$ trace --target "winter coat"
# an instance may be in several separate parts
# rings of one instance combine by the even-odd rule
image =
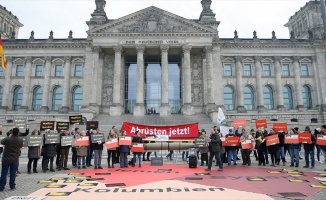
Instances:
[[[201,154],[202,153],[208,153],[209,151],[208,144],[209,143],[205,142],[206,145],[202,147],[199,148]],[[203,139],[206,141],[209,139],[209,136],[205,135],[202,135],[198,138]]]
[[[210,138],[211,140],[209,144],[209,151],[213,153],[218,152],[221,150],[222,142],[220,139],[220,137],[216,134],[218,133],[215,133],[211,135]]]
[[[91,144],[93,145],[93,150],[103,150],[103,144],[106,142],[101,142],[99,145],[99,143],[95,143]]]
[[[311,135],[311,139],[312,143],[310,144],[305,143],[303,144],[305,152],[306,151],[313,151],[315,147],[316,142],[316,138],[312,133]]]
[[[40,146],[30,146],[32,147],[28,147],[28,158],[40,158],[40,154],[41,154],[40,150]]]
[[[17,163],[19,162],[20,150],[23,146],[23,140],[17,136],[13,135],[11,137],[7,137],[2,140],[1,139],[1,144],[4,145],[4,150],[2,158],[2,163]]]
[[[87,156],[87,146],[79,146],[81,147],[76,147],[77,151],[77,156]]]

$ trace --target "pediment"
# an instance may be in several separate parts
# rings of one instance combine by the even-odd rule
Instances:
[[[105,24],[90,30],[87,33],[91,35],[106,34],[139,34],[137,33],[146,34],[165,34],[169,33],[176,34],[217,34],[218,31],[200,24],[195,21],[184,18],[171,13],[153,6],[152,6],[139,11],[118,19],[109,22]]]

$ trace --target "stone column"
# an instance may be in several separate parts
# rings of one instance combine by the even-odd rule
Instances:
[[[168,54],[169,46],[165,46],[165,45],[160,47],[161,51],[161,77],[162,81],[161,86],[161,101],[160,112],[160,116],[166,116],[171,115],[171,110],[169,104],[169,89],[168,70]]]
[[[6,57],[6,61],[7,61],[6,65],[7,69],[5,73],[4,71],[5,76],[5,80],[3,88],[3,96],[2,105],[1,109],[5,110],[9,109],[9,96],[13,95],[11,93],[10,95],[11,83],[11,78],[13,65],[12,62],[13,58],[11,57]]]
[[[49,97],[51,92],[50,89],[50,85],[51,67],[51,62],[52,58],[48,56],[49,57],[45,57],[46,63],[45,61],[44,74],[44,82],[43,87],[42,102],[42,106],[41,111],[43,112],[47,112],[49,109]]]
[[[63,92],[63,96],[62,107],[61,112],[66,113],[68,113],[69,109],[69,97],[71,93],[70,92],[70,84],[71,66],[71,57],[69,56],[67,56],[63,59],[65,59],[64,72],[64,79]]]
[[[136,104],[134,108],[134,116],[144,116],[146,112],[144,102],[144,56],[145,46],[143,46],[139,45],[141,46],[136,46],[137,54],[137,84],[136,82],[137,89],[136,100]]]
[[[207,81],[207,101],[206,112],[208,113],[212,111],[216,106],[215,107],[214,96],[214,77],[213,64],[212,55],[213,47],[211,46],[205,46],[204,50],[206,59],[206,63]]]
[[[264,106],[263,94],[262,79],[262,65],[261,60],[262,58],[258,56],[256,56],[255,59],[256,78],[257,98],[258,104],[257,106],[258,112],[264,112],[266,110]]]
[[[98,106],[97,101],[97,89],[98,91],[97,85],[98,77],[99,79],[98,73],[100,52],[101,50],[99,46],[94,46],[92,47],[93,65],[91,79],[90,84],[91,84],[95,87],[92,87],[91,94],[90,105],[96,107]]]
[[[27,57],[25,58],[26,64],[25,62],[24,77],[25,75],[23,90],[23,94],[22,105],[21,109],[27,110],[29,109],[29,105],[31,105],[29,99],[30,101],[30,90],[31,80],[32,62],[32,57]]]
[[[300,70],[301,72],[299,61],[300,58],[298,57],[294,57],[294,61],[293,64],[295,80],[294,81],[295,90],[296,98],[297,109],[301,110],[304,109],[303,102],[302,90],[301,83],[301,75]]]
[[[236,86],[237,108],[238,112],[246,112],[246,110],[244,106],[244,97],[243,92],[242,77],[243,73],[242,58],[241,56],[236,56]]]
[[[110,108],[110,115],[115,116],[119,116],[122,114],[123,110],[123,108],[121,102],[121,70],[121,60],[123,48],[119,45],[113,48],[115,52],[114,68],[114,72],[113,89],[113,104]]]
[[[314,79],[315,83],[315,90],[313,100],[315,103],[315,104],[318,109],[321,108],[322,102],[322,96],[321,92],[318,91],[321,91],[320,82],[320,80],[318,74],[319,72],[318,67],[317,56],[312,56],[312,64],[314,72],[314,74],[316,78]]]
[[[277,100],[277,107],[279,111],[284,111],[284,103],[283,94],[282,77],[281,79],[282,73],[282,67],[280,61],[280,57],[274,57],[274,61],[275,75],[276,88]]]
[[[191,69],[190,56],[190,52],[192,48],[192,46],[188,45],[184,45],[182,48],[184,55],[184,57],[182,69],[183,82],[182,89],[183,102],[183,106],[181,110],[182,114],[187,115],[193,115],[194,113],[193,108],[191,105],[192,100],[191,95]]]

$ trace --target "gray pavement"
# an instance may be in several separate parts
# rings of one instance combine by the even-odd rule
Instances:
[[[43,180],[48,180],[54,176],[56,177],[67,176],[65,171],[61,171],[42,173],[41,166],[41,159],[39,160],[38,165],[38,169],[39,173],[27,174],[27,164],[28,160],[27,155],[27,148],[22,149],[22,154],[20,160],[19,171],[22,173],[17,175],[16,182],[16,190],[12,191],[10,190],[8,184],[9,178],[8,176],[6,188],[3,192],[0,192],[0,200],[3,200],[9,197],[16,196],[26,196],[42,188],[44,188],[44,184],[38,184],[38,181]],[[284,169],[297,169],[301,171],[320,172],[325,172],[322,170],[326,169],[326,164],[318,162],[316,157],[316,165],[314,169],[306,169],[302,168],[305,164],[304,159],[300,160],[300,164],[299,168],[289,167],[290,163],[289,164],[290,158],[287,154],[286,159],[286,166],[279,166],[279,168]],[[323,189],[318,193],[311,198],[311,200],[322,200],[326,199],[326,189]],[[163,157],[165,163],[175,163],[176,153],[174,155],[174,160],[167,160],[165,157],[168,151],[163,151]],[[178,154],[177,164],[183,165],[187,165],[187,161],[182,161],[181,156],[181,151],[179,155]],[[107,162],[106,159],[107,159],[106,150],[104,150],[102,159],[103,167],[105,167]],[[258,166],[258,162],[255,159],[253,153],[251,153],[252,166]],[[68,167],[71,169],[74,169],[71,164],[71,157],[68,163]],[[287,198],[271,197],[277,200],[282,200]],[[324,161],[324,154],[319,157]],[[302,149],[301,157],[304,158],[303,151]],[[238,156],[241,157],[240,152],[239,152]],[[240,160],[238,163],[242,163]],[[271,168],[275,169],[275,167],[271,167]],[[71,156],[71,151],[69,155]],[[269,167],[267,164],[266,167]]]

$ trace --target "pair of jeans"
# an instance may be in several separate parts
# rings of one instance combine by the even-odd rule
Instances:
[[[107,162],[109,167],[112,166],[113,167],[116,160],[116,150],[107,150],[108,157],[107,158]],[[110,166],[110,162],[111,160],[111,164]]]
[[[31,172],[31,166],[33,162],[33,170],[34,172],[37,171],[37,163],[39,159],[40,158],[29,158],[28,164],[27,167],[28,172]]]
[[[209,153],[208,168],[210,170],[212,166],[213,157],[215,157],[216,163],[219,167],[219,169],[223,169],[223,164],[220,158],[220,153],[219,151],[217,152],[211,152]],[[235,150],[234,150],[235,152],[237,151]]]
[[[326,166],[326,149],[321,149],[323,153],[324,159],[324,163]]]
[[[321,149],[319,145],[316,145],[317,153],[317,160],[320,161],[320,155]]]
[[[3,161],[2,166],[1,175],[0,186],[0,190],[4,190],[6,183],[8,171],[9,171],[10,175],[10,178],[9,185],[11,189],[15,188],[16,184],[15,185],[16,173],[17,172],[19,163],[4,163]]]
[[[182,160],[186,160],[188,158],[189,152],[190,151],[183,151],[182,154]],[[186,158],[183,157],[186,155]]]
[[[93,150],[94,152],[94,167],[101,167],[102,155],[102,151],[104,150]]]
[[[174,152],[173,150],[170,150],[168,155],[165,157],[172,159],[172,156]]]
[[[236,165],[237,157],[237,151],[235,150],[228,150],[227,156],[228,162],[228,164],[231,164],[231,157],[232,157],[234,165],[235,163]]]
[[[120,152],[120,167],[128,167],[128,152]]]
[[[53,167],[54,157],[49,157],[43,156],[42,169],[44,171],[46,171],[48,167],[49,161],[50,163],[50,170],[53,170]]]
[[[305,158],[306,166],[310,167],[309,166],[309,156],[311,160],[311,167],[314,167],[315,165],[315,163],[314,150],[306,151],[305,149],[304,153],[305,151]]]
[[[293,148],[290,147],[289,150],[291,158],[291,164],[294,164],[294,158],[295,160],[296,164],[299,164],[299,149]]]
[[[82,166],[81,165],[81,163],[83,167],[86,166],[86,156],[77,156],[78,167]]]
[[[132,161],[133,167],[135,165],[136,161],[136,157],[138,157],[138,162],[139,160],[138,164],[141,165],[141,159],[142,153],[134,152],[133,153],[133,163]]]
[[[277,159],[278,163],[282,158],[282,162],[285,162],[284,145],[283,147],[279,147],[278,150],[277,155]]]
[[[73,166],[77,166],[77,151],[76,147],[72,147],[72,164]]]
[[[87,152],[86,163],[87,166],[91,166],[91,162],[93,154],[93,146],[89,145],[87,148]]]

